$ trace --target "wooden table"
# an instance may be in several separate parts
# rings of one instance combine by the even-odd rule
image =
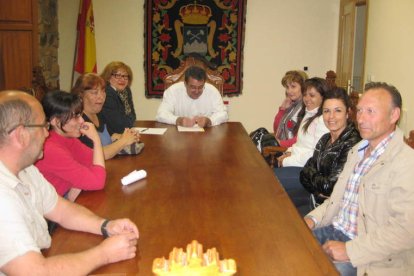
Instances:
[[[179,133],[175,127],[148,121],[139,121],[136,126],[145,127],[168,127],[167,132],[163,136],[151,135],[142,135],[142,141],[146,144],[143,152],[137,156],[123,156],[107,161],[108,174],[106,187],[103,191],[83,192],[76,201],[102,216],[108,218],[128,217],[136,223],[140,231],[140,236],[136,258],[103,267],[92,273],[120,273],[124,275],[151,275],[152,262],[156,258],[167,256],[174,247],[185,248],[193,239],[204,245],[203,251],[213,247],[217,248],[221,259],[233,258],[237,263],[238,275],[337,275],[335,268],[327,258],[299,215],[273,173],[254,146],[242,125],[234,122],[206,129],[205,133]],[[96,245],[102,240],[101,236],[64,230],[59,227],[54,234],[51,248],[45,253],[50,256],[63,253],[82,251]],[[122,186],[119,179],[136,169],[145,169],[148,174],[146,179],[127,186]]]

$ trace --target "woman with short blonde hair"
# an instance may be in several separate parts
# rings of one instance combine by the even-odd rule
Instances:
[[[130,88],[133,78],[132,70],[129,66],[122,62],[118,61],[113,61],[106,66],[101,74],[101,76],[106,83],[105,92],[106,90],[106,99],[101,114],[107,123],[108,130],[109,134],[118,133],[123,133],[125,129],[133,127],[136,117],[135,111],[132,98],[132,93]]]

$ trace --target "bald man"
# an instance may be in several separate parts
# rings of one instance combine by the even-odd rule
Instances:
[[[305,221],[313,231],[325,251],[331,258],[342,275],[413,275],[414,268],[414,150],[404,143],[403,132],[396,126],[401,114],[402,102],[401,95],[395,87],[384,83],[367,83],[364,92],[357,105],[357,122],[359,131],[363,140],[351,150],[344,168],[338,179],[330,198],[306,216]]]
[[[43,156],[43,144],[48,135],[49,124],[45,119],[45,115],[39,102],[29,94],[17,91],[2,91],[0,95],[0,206],[1,213],[0,218],[0,274],[15,275],[85,275],[103,265],[135,257],[137,239],[139,235],[136,225],[128,219],[106,220],[97,216],[85,208],[68,201],[57,195],[55,190],[32,164]],[[41,249],[50,247],[51,241],[45,218],[55,222],[68,229],[87,232],[108,237],[97,246],[80,253],[60,255],[46,258],[41,254]]]

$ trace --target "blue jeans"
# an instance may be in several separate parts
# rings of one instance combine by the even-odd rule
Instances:
[[[282,167],[280,168],[275,168],[274,171],[279,181],[283,187],[286,191],[293,203],[296,207],[301,215],[304,216],[310,212],[311,210],[310,194],[303,186],[300,182],[300,173],[303,167]]]
[[[331,240],[345,242],[350,240],[350,238],[348,237],[339,230],[336,229],[331,225],[323,227],[313,230],[313,235],[317,238],[321,245],[323,245],[326,241]],[[343,263],[334,262],[334,264],[342,276],[353,276],[357,274],[357,269],[349,262],[341,262]]]

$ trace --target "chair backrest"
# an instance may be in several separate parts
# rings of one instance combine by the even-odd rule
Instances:
[[[405,137],[405,142],[414,149],[414,130],[411,130],[408,137],[406,139]]]
[[[49,91],[55,90],[59,89],[59,81],[58,83],[58,87],[54,88],[47,85],[46,86],[45,78],[43,72],[43,70],[41,66],[34,66],[32,70],[32,87],[22,87],[18,89],[32,95],[38,99],[41,102],[45,94]]]
[[[350,112],[351,120],[354,122],[356,122],[356,108],[360,95],[357,91],[351,91],[349,95],[349,96],[351,103],[351,108]],[[337,86],[336,83],[336,78],[337,76],[335,72],[331,70],[330,70],[326,72],[326,80],[329,87],[329,88],[333,88]]]
[[[331,70],[330,70],[326,72],[326,81],[329,87],[329,88],[333,88],[337,86],[336,83],[336,78],[337,76],[335,72]]]
[[[211,84],[215,86],[223,97],[223,88],[224,80],[218,71],[213,70],[208,67],[206,63],[199,59],[192,56],[189,56],[181,62],[180,66],[165,76],[163,80],[164,82],[164,89],[166,89],[173,84],[179,82],[184,81],[185,72],[187,68],[194,65],[202,68],[206,71],[207,77],[206,82]]]

